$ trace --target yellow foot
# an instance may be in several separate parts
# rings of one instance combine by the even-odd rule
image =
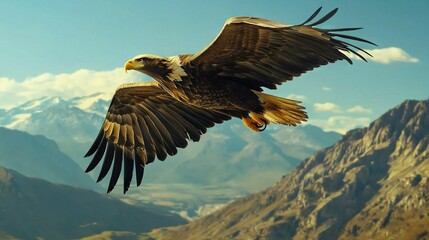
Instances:
[[[252,130],[252,131],[259,132],[264,131],[266,127],[269,123],[265,118],[253,118],[253,117],[251,113],[251,117],[243,117],[242,120],[245,126]]]

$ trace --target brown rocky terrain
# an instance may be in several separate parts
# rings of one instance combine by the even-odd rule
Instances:
[[[183,226],[155,230],[145,236],[146,239],[429,239],[429,100],[423,101],[409,100],[390,110],[366,128],[349,131],[338,143],[317,153],[303,162],[292,172],[281,179],[278,183],[262,192],[238,200],[214,213]]]

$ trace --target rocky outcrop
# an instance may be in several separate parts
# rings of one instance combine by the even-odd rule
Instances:
[[[239,200],[208,216],[177,228],[155,230],[148,235],[160,239],[354,239],[429,239],[429,101],[413,101],[409,100],[384,114],[367,128],[353,130],[347,133],[338,143],[317,153],[299,165],[296,170],[286,176],[274,186],[262,192]]]

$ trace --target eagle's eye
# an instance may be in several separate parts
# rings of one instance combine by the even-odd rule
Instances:
[[[138,62],[144,62],[148,60],[148,58],[144,57],[142,57],[135,60]]]

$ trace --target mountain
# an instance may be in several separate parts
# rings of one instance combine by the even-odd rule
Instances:
[[[267,184],[272,184],[275,180],[270,177],[276,174],[272,171],[280,170],[276,177],[281,177],[282,172],[293,169],[300,161],[297,157],[290,155],[282,148],[284,144],[278,141],[271,135],[267,133],[263,134],[256,134],[245,129],[240,124],[230,124],[220,125],[213,129],[199,142],[190,146],[186,151],[169,160],[172,163],[158,163],[147,170],[149,176],[151,171],[160,173],[156,168],[162,168],[163,175],[158,175],[153,178],[150,175],[146,180],[161,183],[173,182],[192,183],[198,182],[200,184],[209,185],[221,182],[223,185],[228,184],[235,184],[253,190],[266,187],[266,180],[271,182]],[[263,180],[256,182],[249,186],[249,175],[259,175]]]
[[[260,191],[273,184],[282,176],[296,167],[304,157],[308,157],[317,150],[330,145],[340,138],[340,134],[323,132],[319,127],[305,126],[288,129],[288,127],[267,130],[263,133],[257,134],[250,131],[243,126],[241,122],[233,121],[212,128],[198,143],[190,143],[185,151],[181,151],[175,156],[168,159],[164,162],[157,162],[147,166],[142,188],[131,188],[124,198],[130,198],[134,201],[146,203],[150,202],[160,205],[172,207],[179,212],[184,210],[189,217],[197,217],[207,214],[221,206],[241,196]],[[330,136],[325,139],[309,141],[311,135],[320,135]],[[112,192],[118,196],[122,195],[120,187]]]
[[[70,156],[81,166],[85,168],[88,161],[84,161],[82,156],[90,145],[97,134],[107,110],[111,96],[101,93],[66,100],[59,97],[44,97],[30,101],[8,110],[4,110],[0,117],[0,126],[24,131],[34,134],[41,134],[57,142],[61,150]],[[332,144],[340,138],[339,134],[332,132],[325,132],[318,128],[313,126],[309,126],[293,128],[271,125],[263,134],[267,133],[277,141],[285,144],[280,147],[287,150],[287,155],[300,159],[307,157],[315,151]],[[248,133],[247,129],[243,128],[241,122],[235,121],[230,121],[209,130],[209,134],[215,135],[219,137],[229,137],[231,142],[245,143],[247,139],[243,139],[242,132]],[[246,144],[232,144],[225,150],[231,150],[237,152]],[[196,155],[203,148],[200,141],[200,147],[194,147],[194,151],[186,150],[191,153],[191,157]],[[213,147],[217,153],[225,149],[223,143]],[[228,135],[232,132],[236,133],[232,138]],[[186,153],[183,158],[189,158]],[[206,139],[205,135],[202,140]]]
[[[331,147],[321,150],[303,162],[292,172],[284,177],[275,185],[259,193],[242,198],[207,216],[180,227],[155,230],[148,235],[157,239],[340,239],[429,239],[429,141],[429,101],[408,101],[390,110],[366,128],[349,131],[341,140]]]
[[[66,155],[59,150],[57,144],[53,141],[46,138],[40,135],[35,136],[21,131],[7,129],[0,127],[0,165],[20,172],[28,176],[41,178],[56,183],[60,183],[97,190],[101,190],[88,175],[84,174],[79,166]]]
[[[83,156],[94,137],[98,132],[108,106],[107,95],[99,93],[83,97],[77,97],[72,99],[66,100],[59,97],[44,97],[26,102],[16,107],[6,110],[0,117],[0,125],[11,129],[15,129],[28,132],[32,134],[40,134],[56,141],[62,151],[68,155],[83,169],[88,162],[83,160]]]
[[[118,231],[145,232],[157,227],[181,224],[186,223],[183,219],[176,215],[157,209],[133,206],[106,196],[98,194],[92,191],[57,184],[53,184],[41,179],[26,177],[14,171],[0,167],[0,209],[1,213],[0,224],[0,237],[4,237],[24,239],[75,239],[109,230]]]
[[[67,100],[60,97],[44,97],[28,101],[16,107],[6,110],[0,110],[2,113],[0,116],[0,124],[8,128],[13,128],[27,125],[33,116],[38,113],[45,113],[52,109],[56,110],[61,109],[65,110],[68,109],[77,109],[103,117],[107,109],[109,97],[101,93],[100,93],[82,97],[78,97]]]
[[[342,136],[337,133],[323,131],[319,128],[307,125],[294,128],[290,127],[270,125],[268,129],[260,134],[253,133],[244,127],[240,120],[232,120],[208,130],[199,143],[190,143],[186,150],[180,150],[176,156],[170,157],[163,163],[157,161],[153,164],[148,165],[143,182],[144,186],[138,189],[133,188],[126,196],[127,200],[146,203],[154,201],[158,204],[175,207],[177,211],[187,210],[191,216],[195,216],[197,210],[202,207],[206,209],[208,203],[211,209],[214,204],[224,204],[239,196],[259,191],[275,183],[281,176],[290,171],[303,159],[310,156],[319,149],[332,145]],[[56,141],[61,150],[72,158],[80,167],[85,169],[90,159],[82,159],[85,153],[97,134],[108,106],[108,96],[101,94],[96,94],[88,96],[72,98],[67,100],[57,97],[46,97],[30,101],[6,111],[5,115],[0,119],[1,124],[34,134],[41,134]],[[190,199],[182,192],[192,192],[195,198]],[[93,171],[91,176],[97,175],[98,171]],[[106,185],[107,179],[99,184]],[[167,196],[164,192],[171,192]]]
[[[307,157],[317,150],[335,143],[341,135],[331,132],[327,133],[314,126],[303,126],[295,128],[282,127],[277,129],[270,129],[263,133],[259,134],[249,131],[239,122],[234,121],[219,125],[212,129],[197,143],[193,143],[186,149],[162,164],[158,163],[149,166],[145,180],[149,182],[164,183],[178,182],[185,183],[196,183],[207,185],[222,183],[222,185],[233,185],[254,192],[262,189],[272,184],[286,172],[291,170],[300,163],[302,156]],[[312,139],[312,135],[321,135],[320,139]],[[258,179],[252,183],[251,179]]]

